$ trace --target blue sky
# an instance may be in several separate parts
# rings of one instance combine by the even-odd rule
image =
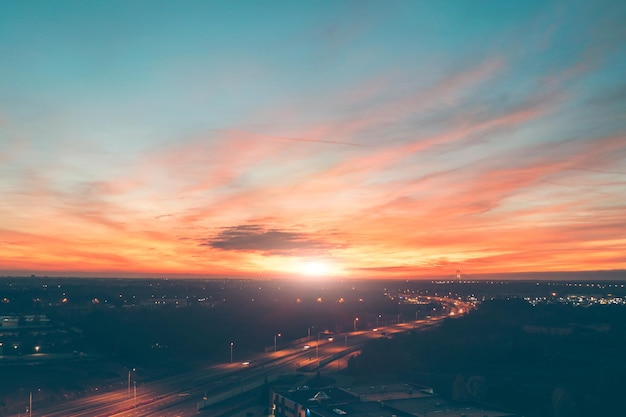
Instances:
[[[0,20],[0,259],[5,259],[3,271],[48,273],[81,272],[92,274],[301,275],[313,270],[344,277],[444,275],[459,268],[479,272],[499,272],[625,269],[626,158],[626,7],[622,2],[546,1],[503,2],[339,1],[294,2],[266,1],[32,1],[3,3]]]

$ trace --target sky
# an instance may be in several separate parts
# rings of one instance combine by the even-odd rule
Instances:
[[[539,271],[626,270],[626,1],[276,1],[6,1],[0,5],[0,274],[111,276],[407,278],[454,275],[457,269],[468,274]]]

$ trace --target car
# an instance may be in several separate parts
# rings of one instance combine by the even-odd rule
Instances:
[[[303,348],[305,350],[307,350],[311,348],[311,346],[307,344],[308,345],[304,345]]]
[[[247,361],[243,361],[242,364],[244,366],[248,366],[252,364],[254,362],[250,360],[245,360]]]

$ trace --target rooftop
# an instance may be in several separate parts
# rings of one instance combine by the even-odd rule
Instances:
[[[360,397],[362,401],[386,401],[390,399],[403,399],[410,398],[433,397],[433,389],[414,384],[409,384],[393,383],[395,384],[383,385],[356,386],[344,389],[355,394]]]
[[[278,391],[278,393],[294,402],[306,406],[333,405],[344,404],[359,401],[358,396],[340,388],[334,387],[328,388],[302,389],[284,391]]]
[[[461,416],[472,417],[513,417],[514,414],[473,403],[451,402],[437,396],[409,399],[396,399],[383,402],[394,410],[409,413],[413,415],[417,413],[424,414],[436,413],[436,417],[457,417]]]
[[[316,389],[278,390],[279,394],[309,409],[311,416],[328,417],[346,416],[347,417],[356,415],[366,417],[407,417],[432,414],[438,417],[514,417],[515,414],[474,403],[448,401],[434,394],[430,388],[413,384],[394,383],[386,385],[351,386],[347,388],[339,388],[335,387]]]
[[[337,406],[322,406],[312,409],[310,414],[312,417],[316,416],[323,417],[337,417],[344,416],[348,417],[352,416],[367,417],[414,417],[414,415],[410,413],[399,411],[395,409],[387,407],[378,402],[358,402]]]

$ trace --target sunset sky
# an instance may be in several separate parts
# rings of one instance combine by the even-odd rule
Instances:
[[[4,1],[0,7],[0,274],[112,276],[301,277],[306,275],[352,278],[453,275],[457,268],[469,274],[505,272],[626,269],[626,2],[617,1],[83,1]]]

